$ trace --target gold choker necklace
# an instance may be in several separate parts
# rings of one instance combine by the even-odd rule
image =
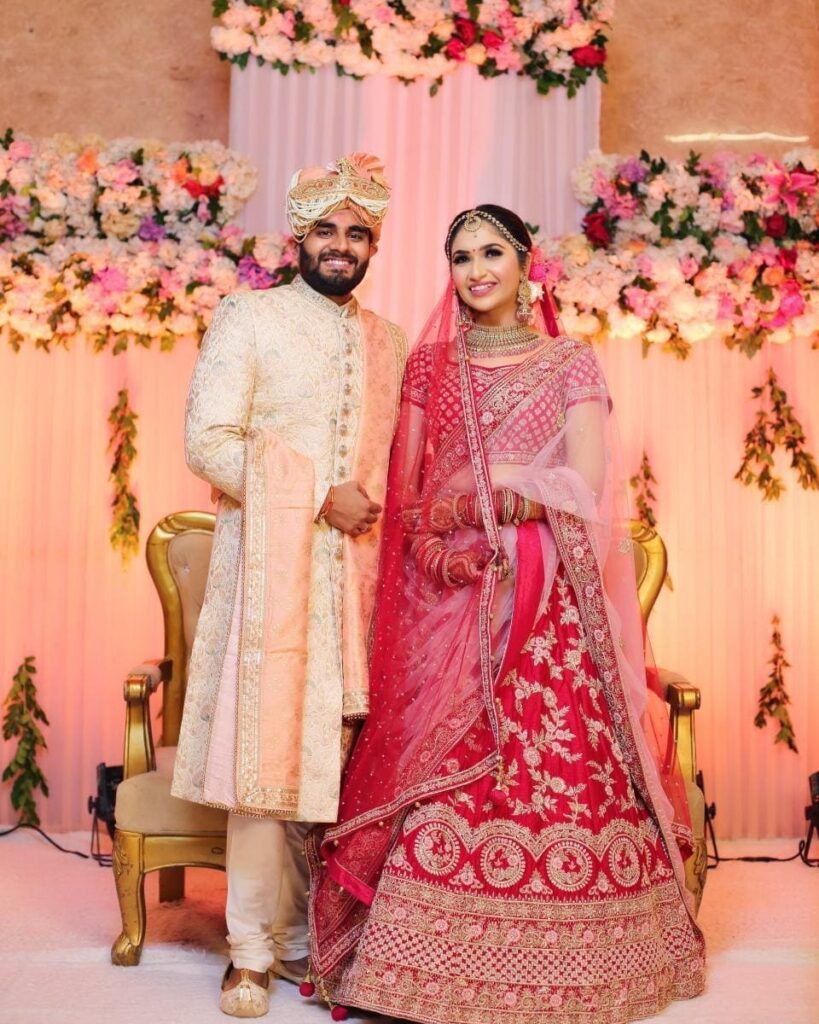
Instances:
[[[473,356],[487,357],[522,354],[535,349],[542,344],[543,338],[530,327],[524,324],[518,324],[497,327],[472,324],[466,333],[466,345],[468,353]]]

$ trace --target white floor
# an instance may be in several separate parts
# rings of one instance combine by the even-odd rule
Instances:
[[[109,946],[120,929],[111,871],[57,852],[36,834],[24,832],[0,839],[0,1023],[14,1024],[225,1024],[216,1004],[219,980],[224,964],[224,875],[198,869],[188,873],[188,897],[183,904],[158,905],[155,876],[148,879],[148,935],[141,965],[135,968],[112,968],[109,959]],[[786,864],[724,864],[710,873],[700,920],[708,942],[709,968],[708,990],[697,1000],[675,1004],[655,1020],[664,1024],[819,1024],[819,871],[795,862]],[[268,1020],[277,1024],[330,1024],[325,1008],[300,999],[294,986],[281,982],[276,988]],[[721,843],[720,854],[761,853],[784,856],[795,850],[796,842]],[[87,851],[88,835],[78,832],[58,837],[64,845]]]

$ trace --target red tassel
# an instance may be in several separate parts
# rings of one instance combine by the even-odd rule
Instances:
[[[331,1009],[331,1019],[334,1021],[343,1021],[347,1019],[349,1015],[348,1009],[344,1006],[336,1005]]]
[[[497,807],[504,807],[508,805],[509,801],[508,794],[503,790],[497,787],[496,787],[491,790],[489,795],[492,803]]]
[[[309,980],[303,980],[299,986],[299,994],[305,998],[310,998],[315,994],[316,988],[314,983]]]

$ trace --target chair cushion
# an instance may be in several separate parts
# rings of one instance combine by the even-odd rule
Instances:
[[[133,776],[119,784],[116,793],[116,825],[123,830],[152,835],[178,835],[225,834],[227,826],[227,811],[183,800],[172,796],[170,790],[176,747],[161,747],[156,750],[157,770]]]
[[[212,546],[213,533],[204,531],[188,530],[172,538],[168,545],[168,563],[178,590],[182,611],[182,617],[186,655],[185,678],[187,678],[187,667],[205,592]]]

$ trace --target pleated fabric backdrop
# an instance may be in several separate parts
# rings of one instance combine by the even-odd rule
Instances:
[[[819,658],[819,632],[816,628],[819,494],[802,492],[786,471],[787,490],[780,502],[767,504],[733,479],[755,411],[749,392],[772,362],[799,413],[814,451],[819,450],[819,355],[804,341],[748,359],[706,342],[684,363],[655,351],[645,361],[636,342],[605,342],[599,350],[615,401],[628,465],[635,472],[645,447],[658,478],[656,511],[668,550],[675,591],[664,590],[652,618],[652,639],[658,663],[682,672],[702,687],[704,706],[698,718],[699,753],[709,795],[718,805],[717,829],[723,837],[794,835],[802,832],[807,773],[819,767],[819,696],[813,681]],[[41,696],[51,720],[44,763],[53,795],[41,804],[46,825],[82,827],[97,760],[121,761],[123,675],[134,663],[160,653],[162,618],[141,556],[125,571],[107,541],[110,497],[106,417],[125,382],[140,418],[135,484],[143,514],[142,541],[158,518],[172,510],[209,507],[207,489],[186,471],[181,448],[185,389],[196,353],[189,349],[96,356],[78,345],[70,353],[0,350],[0,481],[0,693],[25,654],[37,655]],[[370,306],[415,333],[432,303],[446,271],[440,247],[451,214],[478,201],[500,201],[553,233],[577,228],[580,212],[572,199],[568,173],[597,141],[599,93],[591,86],[570,102],[561,94],[542,99],[527,80],[483,81],[469,71],[446,81],[438,97],[380,79],[358,84],[328,72],[284,78],[260,68],[234,75],[231,142],[260,168],[260,187],[244,218],[251,229],[284,228],[283,197],[292,170],[359,148],[382,154],[394,188],[394,205],[363,297]],[[757,694],[768,673],[770,617],[781,615],[799,756],[773,744],[772,726],[760,733],[753,725]],[[7,786],[0,793],[0,821],[11,820]],[[5,764],[12,746],[0,744],[0,763]]]
[[[537,95],[533,81],[506,76],[487,81],[469,66],[446,79],[437,96],[430,97],[428,84],[404,85],[394,80],[371,78],[362,82],[338,77],[332,69],[285,78],[255,66],[233,74],[231,88],[230,144],[259,168],[259,186],[244,212],[244,225],[252,230],[286,229],[284,198],[294,169],[324,163],[351,151],[369,151],[382,157],[394,193],[378,253],[359,295],[374,310],[397,320],[412,335],[418,331],[446,277],[443,241],[451,218],[463,208],[482,202],[494,202],[514,208],[528,223],[557,234],[576,229],[581,212],[572,195],[570,174],[596,144],[599,136],[600,87],[596,80],[570,101],[562,90],[544,98]]]

